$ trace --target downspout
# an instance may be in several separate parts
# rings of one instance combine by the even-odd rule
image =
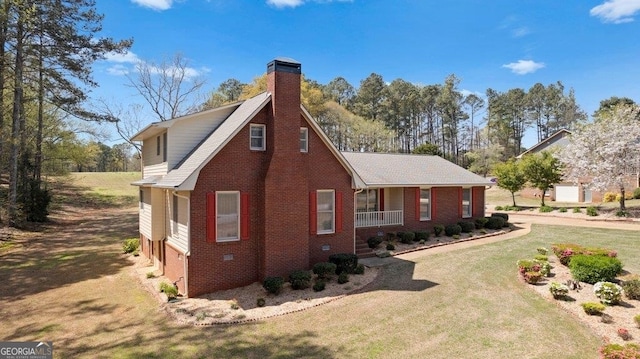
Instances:
[[[186,199],[187,203],[187,227],[188,231],[187,236],[187,249],[184,254],[183,269],[184,275],[184,279],[185,293],[183,293],[185,297],[188,297],[188,272],[187,259],[190,255],[191,234],[190,209],[190,197],[184,196],[179,194],[174,189],[173,194],[180,198]]]
[[[354,192],[353,207],[353,252],[355,255],[356,251],[356,226],[357,200],[357,194],[361,193],[365,189],[358,189]]]

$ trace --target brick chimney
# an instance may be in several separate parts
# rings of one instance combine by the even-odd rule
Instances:
[[[270,160],[265,180],[265,219],[264,252],[261,259],[262,276],[288,276],[293,269],[309,269],[309,202],[308,183],[305,174],[304,154],[300,152],[299,137],[302,118],[300,105],[301,83],[301,64],[293,59],[285,58],[277,58],[267,64],[267,88],[271,95],[271,112],[267,125],[267,145],[270,152]]]

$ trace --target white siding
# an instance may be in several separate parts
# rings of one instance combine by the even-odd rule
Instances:
[[[163,156],[162,139],[163,135],[161,133],[156,136],[153,136],[149,138],[144,140],[142,146],[142,157],[144,161],[144,167],[155,165],[162,163]],[[160,155],[157,154],[157,137],[161,138],[160,139]]]
[[[169,201],[166,202],[172,204],[170,205],[167,212],[169,220],[169,226],[168,231],[169,235],[167,240],[170,244],[178,249],[182,250],[183,253],[186,253],[188,249],[189,231],[188,215],[189,211],[187,199],[179,197],[177,197],[178,201],[178,222],[177,224],[173,222],[173,206],[172,201],[174,197],[173,195],[169,195]],[[188,192],[184,192],[179,195],[185,196],[186,193],[188,196]]]
[[[164,200],[163,202],[164,194],[164,190],[155,188],[151,188],[151,203],[153,208],[151,217],[152,221],[151,227],[152,235],[150,238],[157,241],[164,239],[165,232],[164,231]]]
[[[162,163],[148,166],[145,165],[143,169],[143,178],[147,178],[153,176],[163,176],[167,174],[168,173],[167,164],[166,162]]]
[[[142,188],[141,186],[140,190],[143,191],[143,199],[144,201],[139,211],[139,230],[141,234],[150,239],[152,238],[152,221],[151,216],[152,212],[151,197],[151,190],[148,188]]]

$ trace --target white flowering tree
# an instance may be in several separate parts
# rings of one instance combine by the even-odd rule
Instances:
[[[640,120],[638,120],[640,113],[640,105],[617,105],[608,111],[600,112],[594,123],[582,126],[570,136],[570,142],[564,149],[559,152],[559,158],[565,167],[565,178],[574,182],[590,179],[589,187],[596,190],[605,191],[615,187],[620,191],[620,210],[625,211],[625,180],[631,175],[637,175],[640,168]]]

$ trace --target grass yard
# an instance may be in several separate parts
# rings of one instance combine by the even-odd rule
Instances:
[[[517,259],[530,257],[535,248],[557,242],[573,242],[616,249],[627,270],[640,274],[638,231],[534,225],[531,233],[519,238],[437,254],[418,252],[391,261],[376,281],[359,293],[309,310],[244,325],[205,327],[180,326],[171,321],[131,274],[131,261],[121,253],[122,239],[136,236],[137,220],[135,204],[126,208],[93,201],[94,192],[77,182],[56,196],[61,212],[55,213],[53,222],[38,231],[23,233],[11,248],[0,252],[0,318],[0,339],[14,341],[53,340],[55,358],[425,358],[595,358],[602,341],[572,316],[538,295],[519,280],[515,263]],[[116,197],[101,180],[95,179],[93,186],[105,189],[102,195]],[[89,177],[81,177],[86,185]]]

